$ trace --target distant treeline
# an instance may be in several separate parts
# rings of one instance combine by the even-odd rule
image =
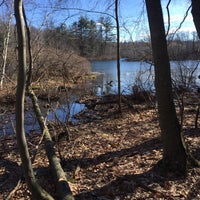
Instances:
[[[43,35],[45,43],[45,45],[52,47],[57,48],[64,50],[71,50],[77,53],[78,55],[89,58],[100,57],[107,54],[111,50],[116,48],[113,47],[115,39],[115,35],[113,33],[114,25],[113,27],[112,21],[110,17],[101,17],[96,21],[89,19],[86,17],[81,16],[79,19],[68,26],[65,24],[61,24],[55,27],[53,24],[49,24],[43,31]]]
[[[188,41],[180,40],[175,40],[171,41],[168,41],[169,56],[170,60],[196,60],[200,59],[200,43],[197,39],[197,41],[187,40]],[[151,46],[149,42],[145,42],[139,41],[141,42],[127,42],[121,43],[121,56],[125,58],[127,58],[127,60],[152,60],[152,55]]]
[[[45,39],[45,44],[54,47],[61,49],[70,49],[74,51],[79,55],[85,57],[89,59],[111,59],[115,58],[116,46],[115,25],[110,17],[101,17],[96,21],[89,19],[86,17],[81,16],[78,21],[75,22],[68,26],[61,24],[57,27],[50,25],[43,30],[43,35]],[[175,35],[172,34],[167,37],[168,41],[169,54],[170,58],[174,60],[195,59],[199,59],[199,44],[197,35],[194,32],[192,36],[189,32],[182,32]],[[149,38],[144,38],[144,41],[129,42],[125,42],[121,43],[121,56],[131,60],[151,60],[152,58],[151,47]]]
[[[110,17],[101,17],[96,21],[89,19],[86,17],[81,16],[78,21],[75,22],[68,26],[61,24],[57,27],[50,25],[43,30],[43,36],[45,40],[45,44],[52,47],[62,49],[71,49],[79,55],[87,58],[91,60],[98,59],[116,59],[116,44],[115,25]],[[194,32],[192,36],[189,32],[182,32],[175,35],[172,34],[167,37],[168,41],[169,55],[170,59],[175,60],[195,59],[199,59],[199,44],[197,35]],[[129,60],[151,60],[152,56],[151,47],[149,38],[144,38],[144,41],[128,42],[124,42],[120,44],[121,50],[121,57],[125,57]]]
[[[78,20],[68,25],[64,23],[55,26],[53,22],[49,23],[41,29],[30,27],[31,37],[31,42],[35,65],[35,69],[47,69],[48,66],[56,66],[55,65],[65,66],[70,59],[70,55],[77,58],[75,55],[79,56],[79,58],[84,57],[90,60],[116,59],[116,44],[115,25],[113,21],[110,17],[101,17],[95,21],[85,16],[81,16]],[[200,59],[200,55],[199,51],[200,44],[196,33],[181,32],[174,35],[172,34],[167,37],[168,42],[169,56],[171,60],[177,60]],[[136,41],[132,42],[128,41],[122,42],[120,46],[121,57],[125,58],[128,60],[152,60],[152,54],[150,42],[150,38],[144,38],[144,40]],[[8,53],[6,64],[7,75],[15,76],[16,61],[17,55],[16,34],[15,27],[12,26],[9,40]],[[3,56],[5,41],[7,34],[7,22],[3,21],[0,21],[0,52]],[[0,63],[2,63],[2,56],[0,57]],[[68,71],[71,71],[70,67]]]

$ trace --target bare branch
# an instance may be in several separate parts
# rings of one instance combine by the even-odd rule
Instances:
[[[168,26],[166,34],[166,36],[168,36],[170,29],[170,15],[169,6],[171,2],[171,0],[169,0],[166,7],[167,11],[168,21]]]
[[[94,10],[85,9],[79,8],[72,8],[74,7],[69,8],[63,7],[61,7],[57,9],[55,7],[55,11],[65,10],[80,11],[84,12],[91,13],[101,14],[109,16],[114,19],[115,19],[115,15],[114,17],[113,15],[102,11]]]
[[[15,187],[9,194],[5,199],[6,200],[12,199],[13,194],[18,190],[22,181],[22,179],[21,177],[18,181],[16,186]]]
[[[175,31],[174,33],[175,35],[177,31],[181,28],[183,23],[184,23],[186,18],[187,18],[190,8],[191,10],[191,5],[190,5],[186,12],[184,17],[179,26]]]
[[[27,87],[29,87],[31,83],[32,71],[33,66],[32,55],[32,51],[30,42],[31,42],[30,34],[30,30],[28,25],[27,22],[26,12],[25,14],[24,5],[23,8],[23,14],[25,25],[27,36],[27,46],[28,50],[29,64],[27,78],[27,82],[26,80]]]
[[[0,4],[1,7],[5,2],[5,0],[2,0]]]
[[[183,18],[183,19],[177,28],[173,33],[173,35],[171,39],[172,41],[175,35],[181,28],[187,17],[190,10],[192,6],[193,5],[190,5],[187,10],[184,17]]]

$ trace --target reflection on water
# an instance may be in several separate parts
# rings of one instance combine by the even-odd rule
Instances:
[[[0,135],[13,134],[15,133],[15,124],[16,126],[15,119],[15,114],[13,113],[8,113],[0,117]],[[32,111],[26,111],[25,114],[24,120],[24,124],[25,132],[28,133],[33,130],[39,130],[39,124],[38,124],[34,115]]]
[[[85,104],[81,104],[73,102],[72,104],[67,106],[66,104],[62,104],[62,105],[57,107],[56,109],[56,107],[50,111],[47,117],[47,120],[54,121],[59,121],[65,123],[69,122],[67,121],[71,121],[75,122],[76,120],[72,117],[81,111],[85,108]]]
[[[144,62],[139,62],[135,61],[131,62],[128,62],[123,59],[120,61],[121,69],[121,90],[123,94],[132,93],[132,85],[137,85],[144,89],[150,90],[154,90],[154,70],[152,65],[148,63]],[[115,59],[111,61],[92,61],[91,63],[92,67],[92,71],[101,73],[101,76],[98,77],[96,85],[96,93],[99,95],[111,93],[117,93],[117,63]],[[188,77],[192,76],[195,84],[200,85],[200,79],[196,78],[200,75],[199,65],[199,61],[194,61],[188,60],[190,61],[170,61],[172,72],[172,77],[174,81],[178,82],[182,81],[184,77],[188,78]],[[108,84],[112,80],[112,85]]]
[[[59,102],[54,102],[52,103],[50,108],[45,108],[44,105],[47,102],[41,102],[40,100],[39,104],[40,103],[41,110],[47,124],[48,124],[48,121],[58,121],[63,123],[67,123],[69,121],[77,122],[77,120],[73,118],[73,116],[81,111],[86,107],[84,106],[86,105],[73,102],[69,103],[69,101],[67,104],[63,102],[62,104],[57,103]],[[8,114],[2,115],[0,117],[0,135],[13,134],[16,132],[14,130],[16,125],[15,120],[15,114],[11,113],[6,113]],[[32,131],[39,131],[40,133],[40,128],[35,115],[34,114],[32,110],[27,110],[26,112],[25,110],[24,125],[25,131],[26,133],[30,133]]]
[[[122,93],[131,93],[132,91],[132,86],[137,83],[136,82],[136,81],[143,80],[150,78],[152,83],[152,68],[150,64],[142,62],[128,62],[123,59],[122,59],[120,63],[121,67],[121,77],[120,75],[121,83],[121,89]],[[118,84],[117,75],[117,64],[116,60],[111,60],[113,61],[92,61],[91,63],[93,72],[98,72],[102,75],[98,77],[97,82],[96,90],[98,95],[113,93],[117,93],[117,82]]]
[[[154,88],[153,83],[154,81],[153,68],[150,64],[143,62],[126,62],[125,60],[121,60],[121,90],[123,94],[132,93],[132,85],[138,85],[145,89],[150,89]],[[81,94],[85,93],[85,90],[81,90],[81,93],[76,91],[70,92],[62,97],[60,98],[59,102],[53,103],[51,104],[51,108],[49,112],[47,112],[48,109],[43,106],[41,102],[40,102],[42,110],[44,116],[47,116],[46,120],[58,120],[64,123],[70,120],[74,121],[73,116],[85,108],[84,104],[75,103]],[[112,93],[117,93],[117,61],[93,61],[91,63],[93,72],[97,72],[101,75],[98,75],[96,80],[89,86],[94,88],[91,89],[95,94],[100,95]],[[177,82],[184,77],[193,76],[196,84],[200,87],[200,79],[195,78],[200,74],[198,66],[199,66],[199,61],[189,61],[175,62],[171,62],[172,74],[172,78]],[[15,127],[15,119],[14,114],[6,114],[4,115],[0,115],[0,134],[13,134],[14,132],[13,128]],[[32,111],[25,111],[25,128],[26,132],[30,132],[32,130],[39,130],[39,126],[35,117]],[[90,90],[91,88],[86,88],[86,90]],[[196,67],[196,70],[193,74],[193,72]]]

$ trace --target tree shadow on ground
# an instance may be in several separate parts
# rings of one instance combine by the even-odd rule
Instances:
[[[187,196],[187,200],[195,199],[199,199],[200,197],[199,193],[200,187],[200,180],[196,182],[192,187],[188,195]]]
[[[21,168],[17,163],[7,159],[3,158],[1,158],[0,161],[0,187],[3,194],[3,191],[6,191],[8,195],[14,188],[15,188],[18,183],[18,182],[22,177],[22,172]]]
[[[124,175],[117,177],[110,182],[101,187],[95,186],[94,189],[87,191],[83,191],[75,196],[75,200],[84,200],[88,199],[93,200],[101,199],[105,200],[126,199],[137,199],[137,196],[133,196],[139,191],[140,193],[143,192],[147,195],[144,199],[148,198],[153,199],[176,199],[167,193],[158,191],[158,189],[153,189],[155,184],[159,185],[159,187],[163,188],[167,187],[167,182],[183,179],[183,181],[185,177],[170,171],[165,170],[167,166],[163,167],[159,161],[149,170],[143,173],[139,174],[130,174]],[[73,165],[78,165],[82,168],[85,168],[105,162],[113,162],[115,158],[126,157],[131,157],[135,155],[143,155],[154,150],[158,150],[161,149],[162,145],[160,138],[154,138],[149,140],[130,148],[124,149],[118,151],[110,152],[97,156],[93,158],[87,158],[70,160],[66,160],[62,163],[68,168],[72,168]],[[194,185],[191,190],[187,196],[187,199],[198,198],[198,190],[200,187],[200,182],[198,181]],[[189,136],[194,137],[198,136],[198,131],[195,131]],[[200,149],[197,149],[195,153],[200,155]]]
[[[22,167],[17,164],[17,162],[14,162],[4,158],[1,158],[0,161],[0,200],[3,199],[12,199],[12,196],[18,189],[21,190],[21,195],[26,197],[27,199],[31,199],[31,195],[29,191],[25,189],[22,185],[25,183],[25,179]],[[43,188],[53,196],[55,193],[54,183],[52,181],[53,179],[51,173],[49,165],[48,167],[43,167],[35,168],[34,171],[37,181]],[[2,193],[5,196],[1,196]]]
[[[148,171],[141,174],[134,174],[126,175],[119,177],[100,188],[96,187],[95,189],[77,194],[75,197],[76,200],[84,200],[88,199],[92,200],[103,199],[107,200],[122,199],[138,199],[137,197],[138,196],[132,196],[137,193],[136,190],[139,190],[140,193],[143,192],[147,194],[147,195],[144,199],[148,198],[153,199],[174,199],[167,194],[163,192],[161,192],[155,189],[154,190],[152,186],[148,186],[151,184],[159,184],[161,188],[162,186],[164,189],[166,182],[166,181],[179,179],[183,177],[177,176],[177,177],[173,175],[166,176],[166,175],[162,169],[160,168],[159,164],[156,164],[155,166]],[[131,198],[125,198],[129,196]],[[140,198],[138,198],[141,199],[141,195]]]
[[[186,136],[195,137],[200,137],[200,128],[186,128],[188,129],[184,129],[184,132]]]
[[[192,155],[195,159],[200,160],[200,147],[192,151]]]
[[[148,152],[152,152],[151,151],[160,149],[162,146],[161,142],[160,137],[158,137],[150,140],[148,140],[142,143],[132,147],[123,149],[116,151],[108,152],[104,154],[102,154],[92,158],[80,158],[70,159],[66,159],[62,161],[62,166],[64,166],[67,170],[71,170],[74,169],[74,166],[79,166],[82,168],[86,168],[93,165],[97,165],[104,162],[113,162],[115,158],[126,157],[131,157],[135,155],[142,155]]]
[[[200,135],[200,128],[186,128],[188,129],[184,129],[184,133],[186,137],[188,137],[192,138],[192,139],[190,142],[186,142],[189,143],[188,146],[189,149],[194,157],[195,158],[199,160],[200,160],[200,151],[199,142],[195,144],[195,140],[194,140],[193,140],[194,138],[199,139]],[[192,144],[189,144],[191,143],[194,142],[193,146]],[[198,140],[196,140],[196,141],[200,141]]]
[[[142,191],[149,192],[153,199],[156,199],[155,194],[164,198],[171,199],[165,194],[163,194],[149,187],[148,185],[157,183],[164,186],[166,180],[173,180],[180,179],[180,176],[177,176],[169,171],[169,176],[166,172],[161,166],[159,162],[153,166],[154,167],[147,171],[141,174],[128,174],[120,177],[120,176],[110,182],[102,187],[98,188],[96,185],[93,190],[81,192],[75,196],[75,200],[83,200],[88,199],[92,200],[94,199],[113,200],[117,198],[120,199],[124,199],[124,196],[134,193],[135,190],[139,188]],[[119,159],[122,157],[132,157],[135,155],[143,155],[152,152],[153,150],[157,150],[161,149],[162,145],[161,141],[159,137],[157,137],[146,141],[133,147],[124,149],[117,151],[110,152],[97,156],[93,158],[73,159],[67,159],[62,162],[63,166],[68,170],[73,170],[75,165],[81,168],[87,168],[91,166],[106,162],[106,163],[110,162],[114,162],[115,158]]]

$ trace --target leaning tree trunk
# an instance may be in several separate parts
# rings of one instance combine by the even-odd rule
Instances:
[[[24,125],[24,102],[25,94],[26,72],[26,39],[24,26],[24,22],[22,8],[22,0],[15,0],[14,6],[15,10],[15,15],[17,27],[18,45],[18,66],[19,64],[18,75],[17,87],[16,98],[16,133],[17,141],[19,149],[25,176],[26,181],[29,188],[32,194],[34,199],[49,200],[53,200],[53,197],[52,197],[44,190],[37,184],[33,171],[28,150],[28,148],[25,136]]]
[[[169,59],[168,55],[163,18],[162,10],[160,0],[146,0],[146,4],[149,24],[151,36],[151,40],[155,70],[155,84],[157,100],[158,104],[159,124],[161,129],[161,133],[163,144],[163,161],[168,164],[168,168],[184,174],[186,173],[187,159],[187,154],[184,141],[181,134],[181,129],[176,113],[175,106],[173,101],[171,76]]]
[[[31,80],[33,64],[32,59],[31,45],[29,28],[27,24],[25,11],[23,8],[23,13],[25,24],[25,25],[27,32],[28,49],[29,65],[27,81],[27,92],[32,101],[33,107],[35,113],[40,126],[41,130],[44,135],[44,139],[46,152],[50,165],[53,175],[55,182],[58,199],[63,200],[74,200],[74,198],[71,191],[68,183],[66,177],[66,175],[60,163],[60,161],[56,155],[53,142],[47,126],[43,117],[38,103],[37,98],[31,87]]]
[[[64,172],[60,163],[60,161],[56,155],[53,142],[47,126],[43,117],[39,106],[37,102],[37,98],[34,93],[30,86],[27,89],[28,94],[32,101],[33,107],[35,113],[41,129],[44,135],[44,139],[46,152],[52,171],[56,186],[56,188],[57,196],[62,200],[74,200],[74,198],[70,189],[69,185],[67,181],[65,172]]]

